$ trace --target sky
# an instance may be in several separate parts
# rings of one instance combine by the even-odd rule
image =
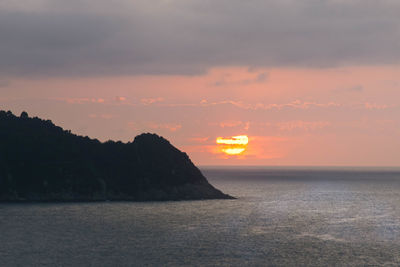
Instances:
[[[222,0],[117,0],[113,1],[95,0],[0,0],[0,109],[20,114],[24,109],[30,115],[52,120],[56,124],[75,133],[104,141],[113,140],[132,141],[136,135],[145,132],[153,132],[165,137],[175,146],[188,153],[196,165],[245,165],[400,166],[400,0],[266,0],[262,1]],[[248,135],[248,143],[241,154],[235,155],[224,154],[224,146],[216,143],[217,137],[226,138]]]

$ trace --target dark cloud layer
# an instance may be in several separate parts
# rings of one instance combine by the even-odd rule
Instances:
[[[238,0],[180,0],[92,1],[30,0],[20,1],[4,0],[0,4],[0,76],[13,75],[103,75],[126,74],[196,74],[214,66],[239,65],[256,67],[263,66],[326,67],[341,65],[353,65],[398,64],[400,60],[400,2],[396,0],[291,0],[248,1]]]

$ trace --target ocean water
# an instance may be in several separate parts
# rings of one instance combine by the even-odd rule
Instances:
[[[220,200],[134,203],[124,202],[36,204],[0,204],[0,266],[230,266],[400,266],[400,169],[364,169],[282,168],[202,168],[203,172],[211,183],[226,193],[236,196],[237,200]]]

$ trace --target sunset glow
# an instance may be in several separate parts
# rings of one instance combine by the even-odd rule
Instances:
[[[117,1],[120,5],[106,1],[93,1],[93,8],[79,9],[80,1],[62,1],[60,6],[48,0],[12,1],[0,1],[2,38],[6,41],[0,47],[0,109],[18,114],[25,110],[30,116],[48,119],[76,134],[104,141],[110,140],[130,142],[141,133],[157,133],[188,154],[197,165],[235,165],[376,166],[400,166],[400,54],[398,48],[400,37],[398,33],[400,2],[394,0],[374,1],[350,0],[346,1],[330,0],[321,1],[273,0],[250,4],[246,1],[175,1],[155,0]],[[65,18],[76,18],[75,10],[80,10],[78,20]]]
[[[245,151],[245,148],[223,148],[220,150],[229,155],[236,155],[240,154]]]
[[[41,265],[45,259],[47,265],[91,265],[186,266],[247,266],[262,265],[295,266],[300,265],[323,266],[400,265],[400,0],[208,0],[71,0],[0,0],[0,203],[2,243],[0,250],[0,266]]]
[[[229,138],[225,138],[219,137],[216,139],[216,143],[221,146],[221,151],[226,154],[229,155],[237,155],[241,154],[246,150],[248,143],[248,137],[245,135],[239,135],[241,136],[236,136]]]

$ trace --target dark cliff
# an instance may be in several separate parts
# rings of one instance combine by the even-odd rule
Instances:
[[[155,134],[142,134],[136,137],[133,142],[126,143],[110,141],[102,143],[97,140],[75,135],[55,125],[49,120],[45,121],[38,118],[29,118],[26,113],[22,113],[20,117],[15,116],[10,112],[0,111],[0,201],[84,201],[107,200],[130,200],[134,201],[208,199],[227,199],[232,198],[211,186],[200,171],[190,160],[186,153],[180,151],[173,146],[165,139]]]

